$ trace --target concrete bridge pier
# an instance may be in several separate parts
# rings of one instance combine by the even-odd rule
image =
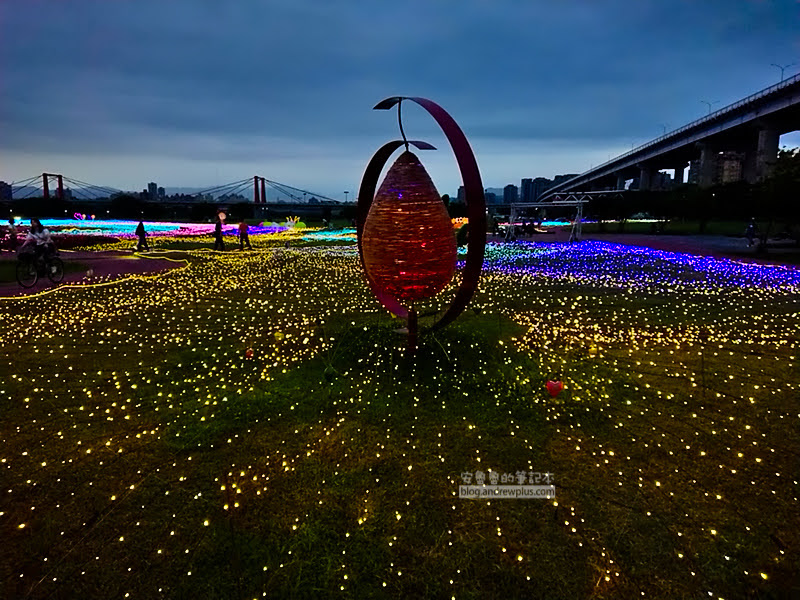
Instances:
[[[757,180],[761,180],[770,174],[777,159],[779,140],[779,134],[776,129],[772,128],[759,129],[755,161],[755,175]]]
[[[619,190],[624,189],[627,180],[622,172],[620,172],[616,174],[616,184],[614,189]]]
[[[734,145],[726,149],[733,150],[742,154],[742,165],[741,179],[753,185],[770,174],[777,159],[779,140],[779,135],[777,130],[761,123],[757,129],[751,131]]]
[[[757,148],[755,143],[742,150],[744,157],[742,164],[742,179],[752,185],[758,181],[756,165],[757,161]]]
[[[710,187],[715,184],[719,151],[720,151],[716,144],[707,142],[699,144],[701,152],[699,170],[699,182],[700,187]]]
[[[652,185],[652,177],[653,171],[652,167],[645,165],[639,165],[640,172],[639,183],[639,191],[645,191],[650,190]]]

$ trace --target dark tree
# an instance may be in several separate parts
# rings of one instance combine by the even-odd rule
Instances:
[[[139,219],[143,210],[144,204],[140,199],[130,194],[122,194],[111,199],[111,215],[113,218],[132,219]]]
[[[798,198],[800,194],[800,148],[784,149],[779,150],[776,162],[769,177],[763,181],[758,194],[763,216],[767,218],[768,224],[762,233],[759,247],[760,251],[766,249],[766,242],[776,219],[782,219],[786,221],[789,234],[800,243],[800,233],[797,229],[800,213]]]

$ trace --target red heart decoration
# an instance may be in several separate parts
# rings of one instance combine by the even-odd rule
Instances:
[[[248,348],[245,353],[245,357],[248,359],[252,358],[254,353],[253,349],[252,348]]]
[[[563,383],[560,381],[548,380],[546,383],[546,388],[550,395],[554,398],[562,391],[563,387]]]

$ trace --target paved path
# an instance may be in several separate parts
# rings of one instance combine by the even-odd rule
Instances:
[[[111,279],[122,277],[129,274],[154,273],[186,265],[185,260],[179,260],[185,256],[181,252],[157,253],[144,253],[140,255],[129,252],[110,251],[100,252],[62,250],[59,257],[66,263],[80,263],[86,266],[86,271],[66,272],[62,283],[76,283]],[[45,277],[39,280],[34,287],[27,289],[22,288],[15,282],[0,283],[0,296],[22,296],[37,293],[57,286],[53,284]],[[2,261],[16,261],[16,255],[7,252],[0,255]]]
[[[757,255],[754,247],[748,248],[745,238],[705,235],[647,235],[633,234],[595,233],[583,235],[584,240],[594,240],[634,246],[642,246],[667,251],[734,259],[765,264],[784,264],[782,259],[796,264],[800,262],[800,248],[793,246],[770,248],[767,255]],[[87,265],[87,271],[65,273],[64,283],[76,283],[119,278],[129,274],[152,273],[183,266],[185,254],[180,252],[159,252],[139,254],[116,251],[96,252],[84,251],[61,251],[61,258],[66,262],[77,262]],[[23,289],[16,282],[0,283],[0,297],[28,295],[41,292],[55,286],[45,278],[29,289]],[[525,241],[544,242],[567,242],[569,238],[569,227],[555,229],[554,233],[532,235],[518,238]],[[16,261],[16,255],[5,252],[0,255],[0,261]],[[502,241],[502,237],[489,235],[489,241]]]

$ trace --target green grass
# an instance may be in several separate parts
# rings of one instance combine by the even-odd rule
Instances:
[[[794,475],[799,446],[796,289],[720,285],[715,278],[673,281],[676,265],[655,261],[626,292],[616,285],[617,256],[597,256],[570,271],[614,276],[590,282],[551,274],[570,262],[568,255],[516,251],[512,264],[530,266],[534,273],[487,271],[470,309],[448,328],[422,335],[417,355],[407,356],[398,321],[385,314],[365,288],[355,252],[338,248],[264,249],[251,253],[191,253],[190,267],[149,279],[6,303],[0,401],[0,465],[4,491],[0,502],[0,597],[250,598],[254,597],[449,598],[521,597],[544,598],[710,597],[780,598],[795,593],[800,524]],[[461,500],[456,496],[462,472],[482,470],[554,472],[558,500]],[[565,390],[551,399],[543,384],[558,376]],[[420,311],[441,309],[449,292]]]

